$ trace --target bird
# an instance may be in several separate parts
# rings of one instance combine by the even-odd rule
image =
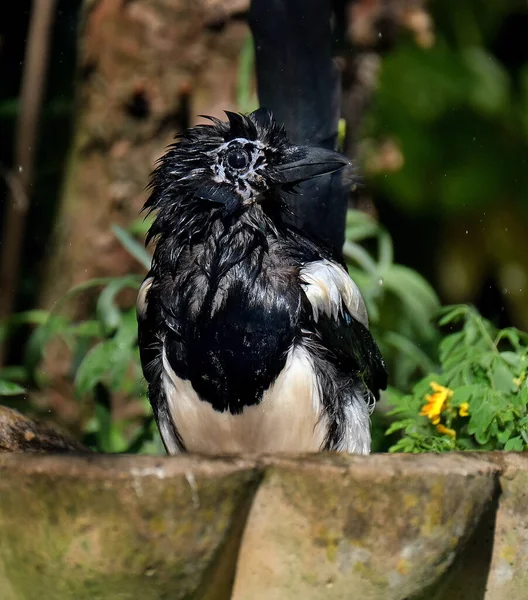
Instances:
[[[384,360],[370,330],[366,306],[357,284],[349,277],[342,255],[294,225],[288,213],[287,195],[297,193],[300,182],[353,167],[347,158],[334,150],[291,144],[284,128],[263,106],[248,114],[226,111],[227,121],[213,117],[178,134],[152,172],[144,210],[155,215],[145,241],[155,243],[151,266],[139,290],[136,304],[140,357],[155,421],[168,454],[191,453],[218,455],[239,453],[314,452],[332,451],[368,455],[371,445],[370,414],[388,380]]]

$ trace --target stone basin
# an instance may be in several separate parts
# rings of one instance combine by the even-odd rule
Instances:
[[[350,600],[443,600],[528,600],[528,455],[483,454],[342,456],[330,454],[299,456],[205,458],[197,456],[165,457],[98,455],[44,455],[0,454],[0,600],[228,600]]]

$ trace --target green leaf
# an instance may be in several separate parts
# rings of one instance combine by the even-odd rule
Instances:
[[[469,310],[471,310],[469,306],[465,305],[455,305],[457,306],[446,307],[439,310],[439,314],[443,315],[439,321],[439,325],[442,326],[460,321],[461,318],[467,316]]]
[[[412,340],[396,332],[391,331],[387,331],[384,335],[383,339],[386,344],[389,344],[400,351],[403,355],[412,358],[414,364],[419,367],[425,372],[438,370],[438,368],[428,355]]]
[[[522,436],[516,436],[510,438],[505,444],[504,449],[505,451],[514,452],[522,452],[524,448],[524,442]]]
[[[125,276],[114,280],[107,285],[101,293],[97,302],[97,313],[103,324],[106,332],[112,332],[119,326],[121,319],[121,311],[115,302],[116,295],[123,289],[127,287],[138,289],[138,282],[136,277]]]
[[[353,209],[348,209],[346,215],[346,226],[347,228],[352,226],[364,224],[371,224],[373,223],[377,225],[377,223],[371,215],[361,210]]]
[[[49,316],[49,312],[44,310],[39,310],[33,310],[12,314],[6,319],[0,322],[0,343],[7,339],[13,332],[17,328],[22,325],[43,325],[47,320]]]
[[[113,355],[115,342],[111,340],[105,342],[101,342],[92,347],[88,352],[81,363],[77,371],[75,379],[75,388],[78,395],[83,396],[93,391],[96,385],[104,380],[110,369]]]
[[[69,328],[73,335],[80,337],[96,338],[101,336],[103,333],[100,322],[96,320],[87,320],[72,324]]]
[[[496,359],[492,365],[491,376],[491,382],[494,389],[507,393],[513,392],[517,390],[517,386],[514,384],[513,380],[515,376],[502,360]]]
[[[508,76],[498,60],[494,58],[492,54],[483,48],[475,47],[470,47],[463,50],[463,59],[465,63],[469,68],[473,77],[473,83],[469,88],[469,101],[478,109],[485,113],[494,114],[503,110],[507,102],[509,94],[508,85]]]
[[[485,389],[482,385],[466,385],[455,388],[451,404],[456,407],[465,402],[471,403],[472,398],[479,397],[484,393]]]
[[[98,450],[107,453],[111,452],[111,441],[112,423],[110,407],[98,401],[95,406],[95,419],[97,422],[97,432]]]
[[[526,361],[523,361],[523,356],[518,353],[507,351],[500,352],[500,356],[504,361],[515,369],[515,373],[518,374],[523,368],[523,366],[526,366]]]
[[[489,441],[490,435],[490,427],[492,422],[495,417],[496,412],[495,407],[487,399],[482,401],[481,401],[478,406],[474,407],[475,401],[471,407],[470,418],[467,429],[468,429],[468,433],[473,434],[480,445],[485,444]]]
[[[363,270],[372,275],[378,277],[378,268],[376,262],[362,246],[353,242],[346,241],[343,247],[343,253],[347,261],[351,261],[360,266]]]
[[[457,332],[447,336],[441,341],[439,345],[440,360],[443,364],[448,358],[455,350],[459,348],[462,343],[464,337],[462,332]]]
[[[378,222],[374,220],[371,216],[364,212],[359,210],[349,209],[346,216],[346,232],[345,236],[348,241],[353,242],[358,242],[371,237],[377,236],[380,231],[380,226]]]
[[[409,418],[401,421],[396,421],[392,423],[386,431],[384,435],[388,436],[397,431],[410,427],[415,426],[416,423],[414,418]]]
[[[427,282],[418,274],[412,270],[401,265],[392,264],[383,274],[383,286],[392,291],[401,301],[406,308],[409,315],[412,315],[413,321],[418,329],[425,335],[431,336],[434,330],[431,323],[433,313],[437,310],[439,301],[435,293]]]
[[[0,396],[14,396],[24,394],[25,391],[23,387],[11,381],[0,379]]]
[[[133,257],[149,271],[151,264],[151,256],[145,249],[128,231],[117,225],[112,225],[111,229],[117,238],[123,246],[129,253]]]
[[[502,447],[508,442],[512,435],[514,431],[515,427],[514,423],[511,421],[506,424],[504,429],[497,431],[495,436]]]
[[[510,343],[514,350],[519,351],[523,348],[526,350],[528,345],[528,332],[509,327],[504,329],[500,331],[497,337],[498,341],[502,340],[507,339]]]
[[[365,239],[370,238],[376,236],[379,230],[379,225],[374,221],[369,222],[362,222],[354,224],[347,226],[345,233],[346,240],[350,242],[359,242]]]
[[[482,334],[482,332],[478,325],[477,321],[473,319],[468,319],[463,329],[464,339],[465,345],[469,347],[473,345]]]
[[[37,309],[16,313],[10,316],[7,321],[7,325],[20,325],[25,324],[38,325],[42,325],[46,323],[50,315],[49,311],[45,310]]]
[[[30,371],[35,369],[41,359],[46,347],[50,340],[57,336],[67,334],[71,322],[68,318],[58,315],[50,314],[45,324],[35,329],[31,334],[26,346],[24,362]]]
[[[28,374],[27,370],[24,366],[18,365],[11,365],[0,368],[0,379],[17,382],[26,382],[28,379]]]
[[[379,234],[379,265],[380,271],[383,275],[387,269],[391,267],[393,263],[393,247],[392,240],[390,236],[386,231],[382,229]],[[421,284],[424,282],[420,282],[420,286]]]
[[[150,214],[142,218],[135,219],[127,228],[128,233],[129,233],[133,236],[139,236],[144,237],[148,232],[153,223],[154,219],[154,215]]]

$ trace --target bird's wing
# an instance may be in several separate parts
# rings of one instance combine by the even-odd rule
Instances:
[[[154,277],[149,273],[142,284],[139,290],[136,303],[136,308],[138,324],[138,343],[140,351],[140,356],[143,372],[148,385],[148,395],[161,436],[166,449],[169,454],[176,454],[185,449],[169,413],[168,404],[166,400],[162,379],[163,369],[163,342],[162,325],[160,321],[161,312],[153,288]]]
[[[317,341],[332,358],[333,362],[343,371],[353,373],[361,379],[375,399],[379,399],[379,391],[387,387],[387,374],[384,362],[377,345],[369,330],[367,310],[359,289],[342,266],[328,258],[306,263],[300,270],[300,282],[306,297],[306,311],[310,329],[315,335]]]

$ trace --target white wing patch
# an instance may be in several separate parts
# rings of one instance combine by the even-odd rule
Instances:
[[[153,277],[147,277],[143,282],[139,289],[137,298],[136,303],[136,311],[138,316],[143,319],[146,316],[147,306],[146,296],[151,286],[153,281]]]
[[[364,300],[358,287],[341,266],[327,259],[306,264],[300,271],[301,284],[312,307],[316,323],[320,314],[323,313],[336,320],[342,312],[344,306],[354,318],[368,328],[368,316]]]

